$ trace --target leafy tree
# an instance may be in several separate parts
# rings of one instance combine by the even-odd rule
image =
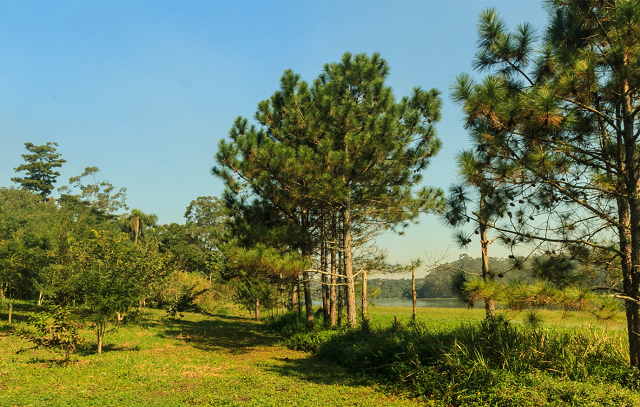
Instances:
[[[73,242],[71,250],[74,261],[74,267],[77,273],[74,277],[74,283],[78,297],[90,313],[90,318],[95,324],[98,347],[98,353],[102,352],[103,339],[108,325],[119,323],[131,308],[141,302],[167,273],[166,264],[168,260],[166,255],[159,254],[155,245],[134,244],[125,233],[109,231],[94,231],[92,238]]]
[[[124,218],[123,231],[130,234],[135,244],[138,244],[138,238],[144,235],[147,229],[156,225],[158,220],[157,214],[146,214],[139,209],[134,209]]]
[[[27,163],[19,166],[14,169],[17,172],[26,171],[26,177],[14,177],[10,179],[20,185],[21,187],[40,194],[45,201],[53,189],[53,185],[60,174],[53,169],[63,166],[61,165],[67,161],[60,158],[61,155],[56,151],[57,143],[47,142],[45,145],[37,146],[31,143],[25,143],[25,148],[33,154],[23,154],[22,157]]]
[[[513,195],[502,180],[510,175],[514,168],[495,168],[494,158],[490,152],[477,149],[479,151],[468,150],[461,152],[457,157],[458,171],[462,179],[461,183],[450,188],[450,194],[447,200],[447,208],[443,216],[449,226],[459,228],[456,234],[457,241],[460,247],[467,247],[472,241],[473,234],[478,234],[482,261],[482,277],[484,281],[493,281],[495,274],[490,270],[488,247],[501,236],[489,237],[489,231],[495,227],[497,221],[507,213],[511,215],[507,208],[509,202]],[[495,299],[488,297],[484,299],[487,318],[493,318],[495,314]],[[467,233],[461,228],[470,224],[476,229],[471,235]],[[469,207],[475,200],[478,204],[474,207]]]
[[[637,124],[640,113],[639,47],[640,41],[640,3],[635,1],[548,1],[549,21],[540,48],[534,49],[535,38],[531,25],[523,24],[511,33],[493,9],[481,14],[479,29],[480,39],[474,67],[491,74],[478,83],[468,75],[459,75],[453,95],[463,106],[467,119],[466,124],[472,136],[483,149],[491,149],[505,164],[517,163],[519,171],[508,181],[520,187],[522,203],[504,230],[514,240],[546,242],[546,251],[576,259],[618,266],[622,274],[623,291],[617,295],[625,300],[631,365],[640,367],[640,161]],[[542,225],[529,220],[534,214],[546,217]]]
[[[11,323],[13,299],[31,296],[36,285],[42,281],[42,277],[46,270],[54,265],[53,237],[52,233],[54,213],[57,208],[50,202],[42,203],[41,198],[37,195],[25,190],[18,190],[11,188],[0,188],[0,280],[2,296],[9,298],[9,324]]]
[[[105,180],[101,181],[96,181],[96,174],[100,171],[98,167],[86,167],[81,175],[69,178],[69,186],[63,186],[58,188],[58,192],[64,196],[72,196],[80,202],[85,202],[96,211],[106,214],[114,214],[120,209],[128,210],[126,203],[126,188],[121,188],[114,193],[115,188],[110,182]],[[73,196],[73,188],[79,191]],[[85,183],[87,178],[91,183]]]
[[[291,252],[284,255],[277,249],[258,244],[251,248],[244,248],[231,243],[222,246],[226,257],[226,279],[233,279],[236,283],[236,300],[250,311],[255,311],[255,318],[260,320],[260,309],[261,305],[271,308],[277,304],[277,284],[285,277],[298,274],[300,270],[308,269],[309,265],[308,258],[304,258],[298,252]]]

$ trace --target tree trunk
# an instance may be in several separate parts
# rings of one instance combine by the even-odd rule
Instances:
[[[327,248],[327,227],[326,210],[323,208],[320,244],[321,251],[320,255],[321,267],[321,284],[323,315],[323,322],[325,326],[330,326],[330,297],[328,281],[328,264],[327,257],[328,259]]]
[[[412,317],[413,321],[416,321],[417,317],[417,294],[415,284],[415,267],[412,267],[412,296],[413,310]]]
[[[106,326],[106,325],[99,323],[96,327],[97,340],[98,344],[98,354],[102,354],[102,349],[104,333]]]
[[[336,299],[337,277],[337,256],[336,247],[337,241],[336,236],[337,236],[335,216],[332,216],[332,242],[330,251],[331,271],[330,301],[330,322],[331,326],[336,326],[337,321],[336,318],[337,317],[336,312]]]
[[[43,292],[42,289],[39,293],[39,297],[38,299],[37,306],[41,306],[42,305],[43,297]]]
[[[309,273],[305,271],[303,274],[303,282],[305,301],[306,321],[307,329],[312,330],[314,326],[314,318],[312,302],[311,291],[310,286]]]
[[[481,218],[479,224],[481,245],[482,265],[482,277],[485,282],[494,281],[490,271],[489,264],[488,249],[489,241],[487,235],[487,223]],[[493,319],[495,316],[495,299],[486,297],[484,298],[485,306],[486,319]],[[483,214],[484,196],[485,195],[481,194],[480,203],[480,213]]]
[[[299,294],[300,292],[300,284],[299,279],[296,279],[296,284],[294,288],[295,289],[296,297],[296,303],[298,314],[298,319],[301,320],[302,318],[302,310],[300,298]]]
[[[13,303],[14,301],[12,297],[9,301],[8,319],[8,325],[11,325],[12,323],[12,319]]]
[[[368,312],[367,308],[368,304],[368,297],[367,274],[367,270],[362,269],[362,323],[364,324],[368,323]]]
[[[352,256],[351,216],[350,207],[350,197],[347,198],[347,204],[344,213],[344,262],[346,285],[346,297],[347,315],[348,323],[351,328],[355,328],[357,325],[357,319],[355,297],[355,287],[353,271]]]
[[[636,367],[640,367],[640,307],[638,303],[640,299],[640,167],[638,161],[637,141],[635,137],[633,109],[629,82],[625,79],[622,83],[622,109],[624,126],[622,135],[624,142],[625,153],[624,151],[626,182],[629,217],[629,233],[630,241],[631,251],[629,269],[629,276],[626,280],[625,294],[635,301],[626,301],[626,312],[628,328],[630,365]],[[624,54],[623,64],[626,69],[629,65],[628,54]]]

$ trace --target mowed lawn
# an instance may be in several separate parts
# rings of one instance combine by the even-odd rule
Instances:
[[[415,406],[424,404],[385,393],[372,381],[357,377],[341,368],[321,361],[303,352],[289,350],[278,343],[278,338],[247,317],[211,316],[189,313],[179,320],[169,319],[162,311],[148,311],[148,321],[142,326],[126,326],[106,335],[103,355],[96,355],[95,339],[90,331],[83,332],[88,347],[75,354],[71,363],[65,366],[55,363],[56,356],[47,350],[22,350],[30,347],[29,343],[12,335],[4,321],[0,333],[0,406],[183,406],[204,405],[227,406]],[[17,327],[24,323],[31,307],[22,305],[14,317]]]

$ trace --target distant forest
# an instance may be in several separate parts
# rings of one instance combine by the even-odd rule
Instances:
[[[450,288],[451,277],[462,270],[466,272],[481,274],[481,258],[473,258],[464,254],[457,260],[434,268],[424,278],[416,279],[417,298],[450,298],[455,297]],[[374,278],[368,280],[369,293],[375,298],[381,299],[394,298],[411,298],[411,279]],[[510,282],[530,280],[530,274],[525,271],[513,269],[513,264],[510,259],[498,258],[490,258],[489,264],[493,274],[498,278],[502,277],[503,281]]]
[[[424,278],[416,279],[417,298],[451,298],[455,297],[450,288],[452,276],[463,271],[468,273],[481,274],[481,258],[472,258],[462,253],[458,260],[433,268]],[[518,268],[514,268],[514,260],[507,258],[489,258],[489,264],[491,272],[495,279],[507,284],[520,282],[529,283],[543,276],[540,274],[547,274],[554,269],[536,258],[527,261]],[[371,298],[386,299],[411,298],[411,279],[377,278],[370,278],[368,282],[368,290]],[[607,277],[601,273],[586,272],[578,267],[577,263],[568,262],[566,269],[573,269],[567,274],[566,270],[561,274],[565,279],[568,274],[576,277],[580,276],[584,281],[589,281],[591,286],[600,286]],[[361,294],[361,280],[356,287],[358,298]],[[544,277],[549,280],[554,280],[554,275],[545,275]],[[563,285],[561,281],[555,281],[559,285]]]

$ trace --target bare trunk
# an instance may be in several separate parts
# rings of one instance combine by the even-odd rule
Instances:
[[[629,231],[627,237],[630,237],[630,251],[628,276],[625,280],[625,294],[634,300],[626,302],[626,312],[628,328],[630,365],[636,367],[640,367],[640,307],[638,303],[640,299],[640,169],[638,163],[637,143],[634,134],[634,121],[629,82],[625,79],[622,90],[623,101],[622,106],[624,127],[622,136],[625,148],[626,184],[628,200],[629,222]],[[628,56],[624,55],[624,62],[625,68],[628,64]]]
[[[43,297],[43,292],[42,289],[39,293],[39,297],[38,299],[37,306],[41,306],[42,305]]]
[[[14,301],[12,297],[9,302],[8,319],[8,325],[11,325],[12,323],[12,319],[13,303]]]
[[[336,296],[337,274],[337,255],[336,248],[337,240],[336,238],[337,234],[335,222],[335,215],[332,220],[332,232],[333,236],[332,243],[330,251],[331,267],[331,275],[330,298],[330,322],[331,326],[336,326],[336,305]]]
[[[482,263],[482,276],[484,281],[487,282],[494,280],[490,272],[489,264],[488,249],[489,241],[487,235],[487,225],[485,221],[481,219],[479,223],[481,247]],[[495,317],[495,298],[484,297],[486,318],[491,319]],[[482,206],[484,203],[484,196],[481,196],[481,214],[482,212]]]
[[[323,315],[323,322],[325,326],[330,325],[330,297],[327,270],[328,272],[327,236],[327,227],[326,212],[323,208],[323,222],[321,230],[321,253],[320,257],[321,263],[321,284]]]
[[[302,311],[301,302],[299,296],[300,288],[300,284],[299,279],[297,279],[295,288],[296,296],[297,301],[296,302],[298,314],[298,319],[301,320],[302,318]]]
[[[342,288],[344,283],[344,280],[342,276],[338,277],[338,279],[339,284],[338,291],[337,317],[337,324],[338,326],[342,326],[342,321],[344,302],[344,289]]]
[[[347,317],[349,326],[353,328],[357,327],[357,319],[355,297],[355,285],[353,272],[352,255],[351,219],[350,204],[349,197],[347,199],[347,205],[344,212],[344,262],[346,285],[346,295]]]
[[[368,320],[368,312],[367,308],[368,304],[368,298],[367,275],[367,270],[362,270],[362,322],[367,324]]]
[[[415,267],[412,267],[412,294],[413,310],[412,317],[413,321],[416,321],[417,317],[417,294],[415,284]]]
[[[99,323],[101,324],[97,324],[96,329],[98,348],[98,354],[101,354],[102,352],[103,339],[106,327],[106,326],[107,325]]]
[[[306,321],[307,329],[312,330],[314,326],[314,317],[313,310],[311,293],[309,276],[309,272],[303,272],[303,282],[305,301]]]

